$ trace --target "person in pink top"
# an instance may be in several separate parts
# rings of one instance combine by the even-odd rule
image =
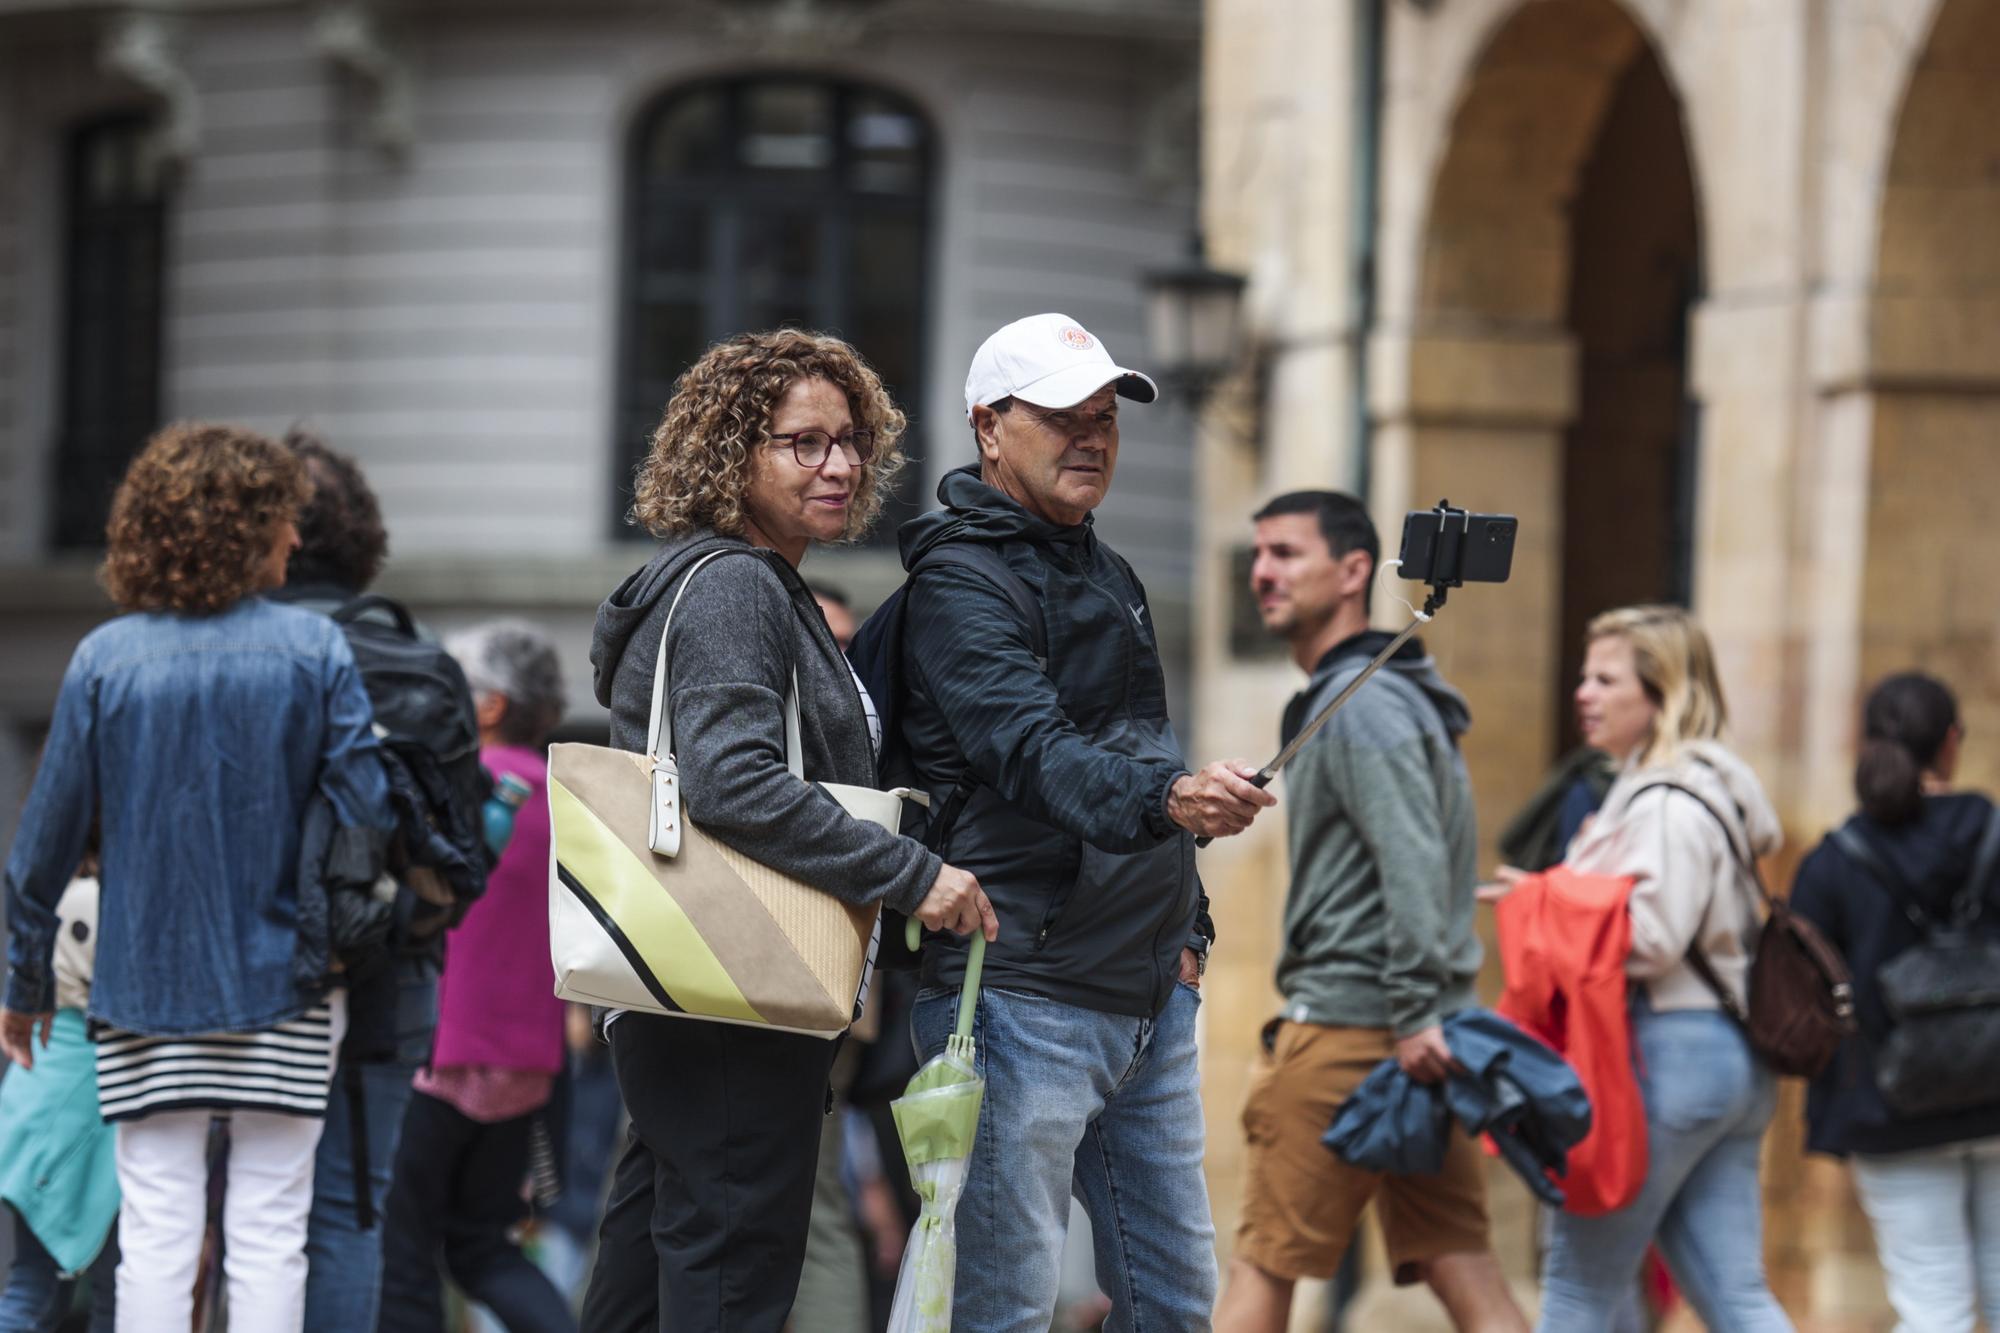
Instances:
[[[447,938],[435,1048],[430,1065],[416,1075],[385,1214],[383,1291],[378,1327],[384,1333],[442,1333],[441,1265],[470,1298],[486,1306],[513,1333],[572,1333],[578,1326],[564,1299],[510,1238],[538,1190],[529,1177],[560,1156],[543,1116],[564,1060],[564,1007],[551,988],[546,886],[550,851],[545,741],[563,714],[564,689],[556,648],[545,632],[520,622],[494,622],[448,640],[473,690],[481,731],[481,760],[499,783],[511,775],[529,789],[484,894]]]

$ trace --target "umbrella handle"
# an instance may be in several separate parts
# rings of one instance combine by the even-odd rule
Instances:
[[[956,1029],[956,1035],[969,1038],[987,943],[982,932],[976,931],[971,936],[960,998]],[[922,930],[920,921],[914,917],[907,919],[905,932],[907,945],[914,953],[920,946]]]
[[[959,1002],[955,1034],[961,1038],[970,1038],[986,947],[986,941],[982,932],[976,930],[971,936]]]

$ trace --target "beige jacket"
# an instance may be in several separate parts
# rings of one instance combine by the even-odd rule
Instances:
[[[1632,939],[1626,974],[1645,984],[1655,1010],[1713,1009],[1720,1006],[1713,992],[1685,962],[1690,945],[1699,940],[1719,977],[1745,1001],[1749,958],[1762,914],[1756,887],[1727,843],[1722,826],[1685,794],[1657,788],[1640,792],[1650,784],[1667,780],[1697,792],[1732,825],[1729,836],[1756,856],[1768,855],[1782,844],[1782,828],[1754,773],[1721,743],[1705,741],[1689,743],[1673,763],[1622,772],[1597,814],[1575,837],[1564,860],[1578,872],[1633,876],[1636,882],[1629,903]]]

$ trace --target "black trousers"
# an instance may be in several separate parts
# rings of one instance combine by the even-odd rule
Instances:
[[[510,1229],[528,1215],[522,1191],[529,1167],[533,1115],[487,1124],[469,1119],[446,1102],[419,1092],[410,1097],[383,1221],[384,1265],[378,1329],[382,1333],[440,1333],[444,1326],[439,1263],[468,1296],[489,1308],[511,1333],[575,1333],[578,1326],[561,1294],[510,1238]]]
[[[617,1078],[633,1128],[615,1172],[580,1324],[591,1333],[780,1333],[793,1304],[805,1253],[833,1043],[809,1036],[627,1012],[612,1023],[609,1036]]]

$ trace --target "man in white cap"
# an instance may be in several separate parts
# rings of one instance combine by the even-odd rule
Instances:
[[[1216,1286],[1195,1041],[1199,978],[1212,932],[1194,862],[1194,837],[1236,834],[1275,799],[1247,781],[1255,766],[1231,761],[1190,772],[1173,731],[1146,594],[1127,563],[1095,536],[1091,514],[1109,492],[1118,459],[1120,398],[1149,404],[1158,394],[1149,377],[1116,364],[1096,337],[1065,314],[1017,320],[988,338],[973,359],[965,399],[980,461],[947,474],[938,491],[944,507],[902,529],[906,586],[897,717],[920,784],[933,794],[932,845],[978,877],[1000,917],[1000,937],[987,953],[976,1035],[987,1084],[974,1156],[957,1213],[959,1256],[953,1328],[980,1333],[1050,1328],[1072,1192],[1092,1217],[1099,1283],[1114,1302],[1111,1328],[1207,1330]],[[963,945],[942,937],[927,945],[914,1029],[927,1057],[943,1050],[964,965]]]

